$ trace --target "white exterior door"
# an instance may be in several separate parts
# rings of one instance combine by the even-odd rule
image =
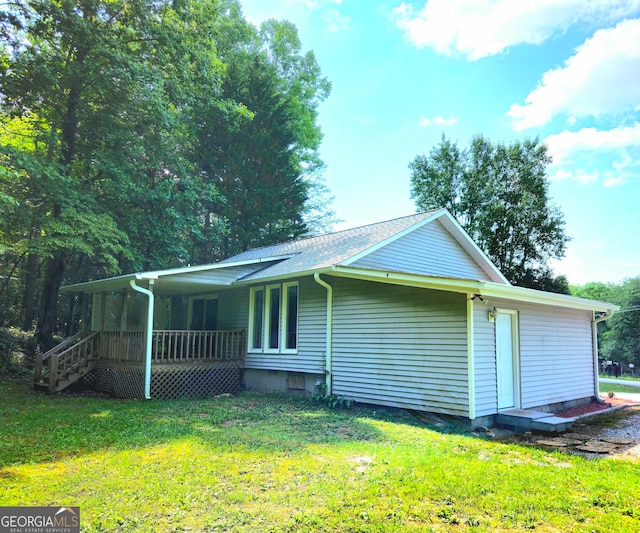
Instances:
[[[517,312],[505,310],[498,312],[495,320],[496,340],[497,391],[498,405],[498,409],[504,409],[518,407],[519,383],[518,379],[519,373],[517,341]]]

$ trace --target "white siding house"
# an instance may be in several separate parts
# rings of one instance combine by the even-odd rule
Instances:
[[[246,354],[244,358],[244,380],[247,388],[312,391],[320,384],[326,384],[327,392],[363,402],[447,414],[485,422],[505,408],[557,408],[571,402],[586,402],[598,394],[594,340],[596,319],[611,315],[618,307],[611,304],[514,287],[504,277],[446,210],[437,210],[340,232],[251,250],[212,265],[134,274],[67,287],[68,291],[101,294],[125,289],[132,283],[152,290],[157,298],[180,296],[184,299],[216,298],[218,330],[246,330]]]

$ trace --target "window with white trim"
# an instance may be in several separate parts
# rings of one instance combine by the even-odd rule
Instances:
[[[249,345],[248,350],[251,352],[261,352],[263,347],[263,326],[264,304],[264,296],[265,292],[264,288],[251,288],[250,293],[249,324]]]
[[[248,336],[249,340],[248,352],[259,353],[297,353],[299,288],[297,281],[280,284],[271,284],[261,287],[253,287],[250,291],[249,326]]]

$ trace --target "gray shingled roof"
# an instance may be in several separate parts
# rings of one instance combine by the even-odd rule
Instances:
[[[156,290],[168,294],[199,290],[206,285],[210,287],[216,285],[227,286],[238,281],[250,281],[268,278],[292,276],[337,265],[344,265],[345,261],[368,250],[424,221],[442,209],[427,212],[328,234],[250,250],[211,265],[206,265],[132,274],[78,284],[63,288],[64,291],[91,292],[98,292],[102,290],[118,290],[128,287],[131,280],[154,279]]]
[[[224,260],[220,263],[231,262],[249,261],[282,256],[293,256],[243,278],[243,280],[256,280],[276,276],[284,276],[338,265],[376,245],[406,230],[430,217],[439,210],[435,210],[329,234],[289,242],[250,250]]]

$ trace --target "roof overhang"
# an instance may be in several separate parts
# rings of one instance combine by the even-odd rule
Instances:
[[[611,313],[620,309],[618,305],[610,303],[519,287],[484,281],[421,275],[397,272],[339,266],[333,266],[330,273],[335,276],[423,288],[476,295],[488,299],[492,298],[508,300],[606,313]]]
[[[61,293],[88,293],[120,291],[129,288],[131,280],[140,281],[143,285],[154,284],[156,291],[168,294],[182,294],[203,292],[231,286],[235,279],[226,279],[218,281],[213,278],[206,278],[207,273],[214,275],[225,270],[239,269],[243,267],[256,266],[256,271],[268,264],[291,258],[292,254],[280,256],[268,257],[251,260],[221,263],[156,271],[141,272],[66,286],[61,289]]]
[[[153,283],[155,292],[166,294],[200,294],[226,288],[273,282],[282,280],[310,276],[316,273],[361,280],[475,295],[480,296],[487,300],[492,298],[583,310],[609,314],[619,310],[619,306],[611,303],[536,290],[493,282],[379,270],[337,265],[330,267],[255,279],[232,279],[216,282],[215,278],[195,277],[196,274],[253,265],[258,267],[265,263],[271,263],[286,259],[292,256],[279,256],[261,259],[168,270],[137,273],[62,287],[62,292],[92,293],[117,291],[129,288],[131,280],[140,281],[143,285]]]

